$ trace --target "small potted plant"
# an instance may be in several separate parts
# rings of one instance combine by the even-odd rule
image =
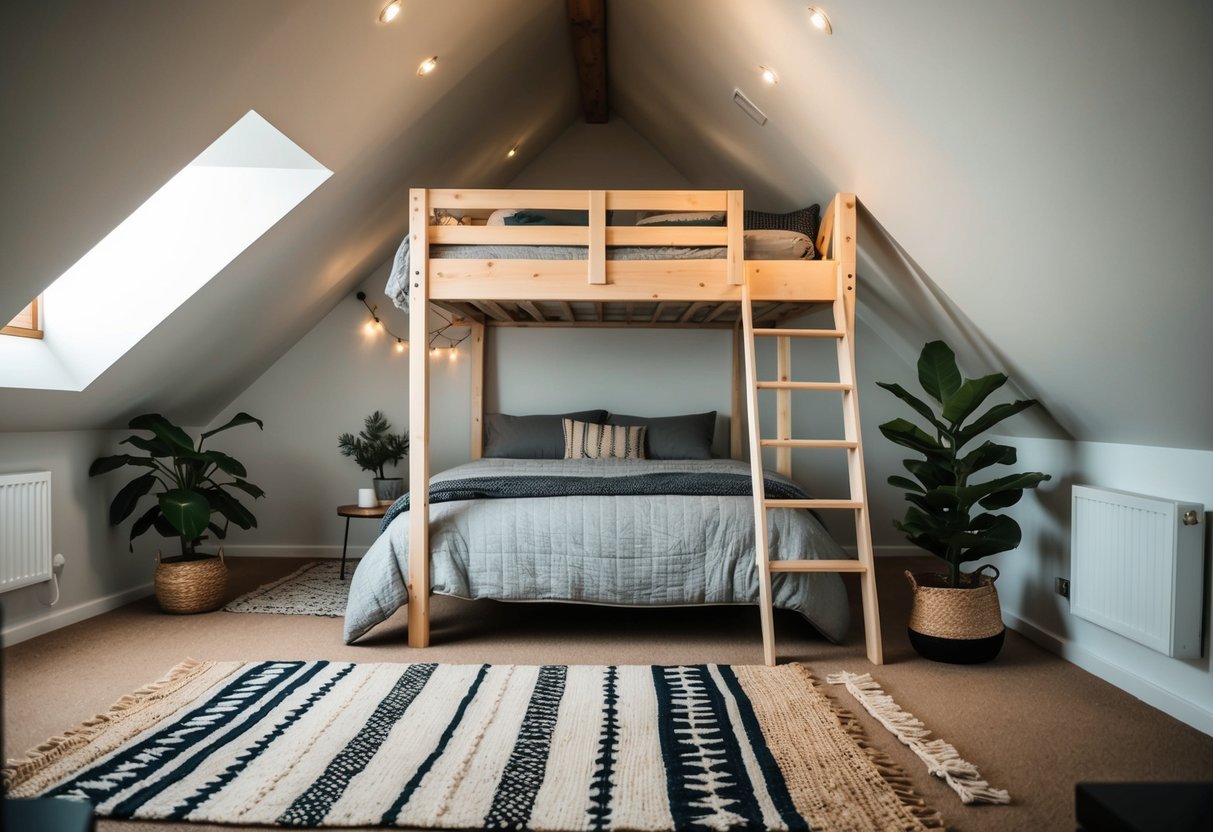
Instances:
[[[1019,524],[1008,515],[993,512],[1017,504],[1024,491],[1052,478],[1040,472],[1013,473],[977,481],[977,474],[998,465],[1014,465],[1017,460],[1016,448],[987,440],[967,451],[970,444],[993,426],[1037,403],[1034,399],[994,405],[979,416],[973,416],[991,394],[1005,384],[1008,377],[1000,372],[975,379],[963,379],[952,351],[942,340],[925,344],[917,365],[920,386],[935,401],[932,406],[895,384],[878,383],[906,403],[930,426],[928,430],[900,417],[879,426],[884,437],[922,456],[902,461],[913,479],[894,474],[887,482],[905,491],[905,499],[911,503],[903,519],[893,523],[911,542],[942,559],[947,564],[947,575],[906,573],[915,592],[909,628],[910,641],[919,653],[932,660],[962,663],[989,661],[1000,651],[1005,634],[994,583],[998,570],[989,564],[971,573],[962,573],[960,565],[1018,547],[1022,534]]]
[[[362,470],[374,473],[373,484],[377,502],[381,505],[390,505],[403,495],[403,478],[386,478],[385,465],[395,466],[408,454],[409,446],[408,433],[393,433],[391,424],[381,411],[376,410],[364,420],[364,429],[356,436],[350,433],[342,433],[337,440],[341,454],[353,458]]]
[[[223,602],[227,575],[221,547],[215,556],[197,550],[208,531],[222,541],[231,522],[246,530],[258,525],[255,517],[236,497],[237,490],[257,499],[264,495],[263,490],[246,479],[247,471],[241,462],[219,451],[202,449],[207,438],[234,427],[254,423],[263,429],[262,421],[242,412],[220,427],[203,433],[196,443],[185,431],[160,414],[144,414],[129,421],[129,429],[151,432],[151,437],[132,435],[121,441],[145,453],[100,457],[91,464],[88,475],[95,476],[129,466],[143,469],[143,473],[125,485],[110,502],[109,521],[115,527],[128,518],[142,498],[152,493],[157,500],[132,524],[128,543],[132,552],[134,539],[153,529],[165,538],[178,537],[182,554],[165,558],[158,552],[155,585],[157,599],[164,612],[193,613],[214,610]],[[217,514],[222,520],[222,526],[211,520]]]

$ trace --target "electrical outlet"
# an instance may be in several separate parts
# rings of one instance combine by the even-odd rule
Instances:
[[[1070,598],[1070,583],[1069,579],[1058,577],[1055,580],[1055,590],[1057,594],[1065,598]]]

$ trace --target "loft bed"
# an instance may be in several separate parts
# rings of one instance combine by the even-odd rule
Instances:
[[[387,291],[410,315],[410,343],[427,344],[427,305],[439,307],[471,328],[471,470],[447,472],[430,480],[430,365],[425,348],[410,350],[410,483],[429,483],[394,506],[382,528],[395,534],[396,559],[383,554],[382,575],[355,574],[346,626],[347,641],[370,629],[365,621],[350,623],[356,597],[373,610],[372,624],[407,602],[409,646],[429,646],[429,599],[432,587],[432,534],[447,535],[448,528],[430,523],[467,523],[469,505],[498,503],[495,509],[525,513],[529,497],[549,495],[525,492],[519,500],[469,500],[469,496],[513,497],[515,493],[482,495],[474,489],[504,461],[481,459],[485,451],[483,372],[487,327],[622,327],[718,329],[733,331],[730,458],[744,460],[743,421],[749,425],[749,463],[665,464],[593,460],[592,477],[584,477],[583,460],[520,467],[528,477],[550,472],[563,483],[588,480],[587,492],[561,496],[575,513],[591,510],[603,479],[623,483],[623,465],[658,476],[680,476],[696,466],[712,478],[737,480],[739,467],[750,482],[743,498],[728,490],[712,510],[733,517],[747,530],[745,562],[731,564],[730,580],[750,585],[724,598],[700,591],[695,602],[759,603],[766,664],[775,664],[772,605],[795,607],[830,638],[841,638],[812,617],[813,598],[792,597],[808,582],[827,578],[807,573],[859,573],[868,658],[875,664],[882,660],[854,375],[855,196],[839,193],[826,205],[816,236],[804,245],[746,230],[742,191],[514,190],[411,189],[410,226]],[[793,448],[846,448],[851,492],[846,499],[811,499],[789,481]],[[842,393],[845,435],[842,439],[792,439],[791,394],[794,390],[833,390]],[[825,338],[837,342],[839,381],[793,381],[789,372],[792,338]],[[836,545],[798,527],[813,513],[804,509],[854,511],[858,557],[849,560]],[[756,379],[754,338],[775,337],[779,380]],[[571,224],[495,224],[509,212],[580,212]],[[758,425],[758,391],[773,390],[777,399],[775,437],[763,438]],[[620,604],[610,586],[588,595],[568,590],[539,591],[541,599]],[[831,329],[791,329],[780,326],[824,305],[834,311]],[[444,571],[446,594],[522,600],[492,591],[455,588]],[[686,600],[655,586],[641,605],[678,605]],[[636,560],[634,552],[606,543],[611,569]],[[763,471],[762,448],[774,448],[776,475]],[[785,547],[773,560],[768,524]],[[469,556],[467,540],[459,541],[456,559]],[[646,580],[644,570],[627,576],[628,581]],[[699,494],[698,484],[675,495]],[[783,574],[773,592],[772,573]],[[656,223],[640,212],[657,212]],[[363,562],[389,535],[384,533]]]

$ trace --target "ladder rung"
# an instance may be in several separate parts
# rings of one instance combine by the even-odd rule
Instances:
[[[845,440],[792,439],[761,439],[760,443],[762,447],[807,448],[846,448],[853,449],[858,447],[858,442]]]
[[[841,338],[846,334],[841,330],[813,329],[788,329],[766,328],[755,328],[752,333],[756,336],[764,336],[810,338]]]
[[[838,572],[863,573],[867,571],[866,565],[856,560],[841,559],[833,560],[776,560],[770,561],[769,565],[771,572]]]
[[[864,508],[864,503],[856,500],[826,499],[765,499],[764,506],[768,508],[793,508],[846,509],[859,509]]]
[[[755,386],[759,389],[814,390],[835,390],[848,391],[852,389],[852,384],[837,382],[778,381],[757,381]]]

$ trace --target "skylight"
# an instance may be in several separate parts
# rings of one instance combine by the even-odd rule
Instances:
[[[0,386],[79,391],[87,386],[319,186],[331,173],[253,110],[247,113],[45,290],[44,339],[0,338]]]

